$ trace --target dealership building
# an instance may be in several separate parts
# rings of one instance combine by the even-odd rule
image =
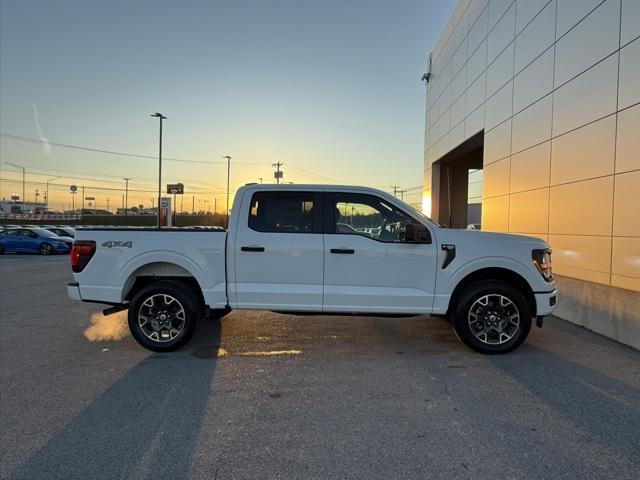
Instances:
[[[535,236],[547,240],[553,248],[553,264],[561,294],[558,316],[640,349],[640,0],[461,0],[428,58],[423,208],[435,221],[460,229],[473,222],[471,213],[480,210],[481,230]]]

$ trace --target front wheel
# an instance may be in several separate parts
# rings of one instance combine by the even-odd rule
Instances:
[[[39,250],[41,255],[46,255],[44,256],[51,255],[51,254],[53,250],[50,244],[46,243],[41,244],[41,245]]]
[[[457,301],[453,311],[453,324],[457,334],[464,343],[475,351],[485,354],[498,354],[510,352],[515,349],[524,342],[530,332],[532,315],[528,302],[521,292],[505,282],[499,281],[487,281],[474,283],[467,287]]]
[[[187,342],[192,335],[201,311],[193,291],[182,283],[173,281],[158,281],[149,285],[136,294],[129,307],[128,316],[128,323],[131,332],[136,341],[149,350],[162,352],[175,350]]]

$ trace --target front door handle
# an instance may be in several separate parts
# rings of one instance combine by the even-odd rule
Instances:
[[[331,251],[329,252],[336,254],[354,254],[356,250],[352,249],[333,248],[329,250]]]
[[[263,247],[251,246],[242,246],[241,249],[241,251],[246,252],[264,252],[265,250],[265,248]]]

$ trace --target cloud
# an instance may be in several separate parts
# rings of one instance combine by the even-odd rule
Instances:
[[[35,125],[39,135],[39,137],[42,142],[42,153],[46,155],[50,155],[52,151],[51,146],[48,139],[45,135],[43,130],[40,124],[39,117],[39,113],[36,104],[32,101],[30,101],[33,110]]]

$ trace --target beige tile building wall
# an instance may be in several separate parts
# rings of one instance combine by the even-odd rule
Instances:
[[[640,292],[640,0],[461,0],[431,54],[431,77],[427,87],[427,103],[425,145],[424,210],[430,212],[432,183],[431,164],[476,133],[484,130],[482,230],[518,233],[542,237],[553,246],[554,271],[562,276]]]

